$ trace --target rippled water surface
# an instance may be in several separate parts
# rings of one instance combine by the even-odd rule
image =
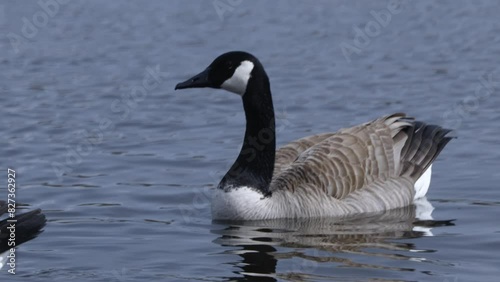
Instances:
[[[0,4],[0,100],[2,107],[0,153],[2,170],[10,167],[17,170],[17,201],[44,209],[49,222],[41,236],[17,248],[17,275],[11,276],[4,267],[0,273],[0,281],[206,281],[237,280],[330,281],[334,280],[421,281],[498,281],[500,254],[499,130],[500,84],[500,4],[496,1],[402,1],[391,14],[391,1],[71,1],[50,8],[50,16],[34,1],[5,1]],[[414,207],[342,221],[320,220],[216,223],[210,217],[209,194],[239,152],[244,129],[244,116],[239,96],[208,89],[173,92],[176,83],[201,70],[219,54],[231,50],[247,50],[260,58],[270,76],[277,115],[278,143],[283,144],[296,138],[358,124],[388,113],[404,111],[423,120],[456,129],[454,139],[437,159],[424,215]],[[138,92],[145,79],[150,83],[146,92]],[[429,215],[429,205],[434,207],[431,221]],[[0,195],[6,195],[6,187],[1,186]]]

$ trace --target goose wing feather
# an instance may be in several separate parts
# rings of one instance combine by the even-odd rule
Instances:
[[[387,116],[350,128],[342,129],[335,133],[326,133],[300,139],[289,144],[278,150],[275,173],[270,188],[270,192],[283,191],[329,196],[348,202],[363,199],[363,204],[368,204],[368,199],[373,198],[375,204],[386,203],[388,208],[407,205],[413,197],[415,182],[425,171],[450,138],[445,136],[449,131],[433,125],[427,125],[403,114],[399,113]]]
[[[276,176],[293,164],[302,153],[313,146],[335,134],[336,133],[322,133],[324,134],[319,134],[305,137],[291,142],[280,148],[276,152],[276,156],[275,163],[274,172],[273,176]]]

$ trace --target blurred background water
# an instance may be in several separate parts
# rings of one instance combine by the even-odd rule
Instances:
[[[312,281],[352,280],[403,281],[498,281],[500,251],[499,133],[500,53],[500,3],[494,1],[270,1],[43,1],[4,1],[0,3],[0,103],[2,107],[0,155],[1,168],[17,170],[17,201],[45,211],[48,221],[44,234],[17,249],[17,275],[11,276],[4,267],[0,273],[1,281],[174,281],[267,280]],[[211,222],[209,195],[238,153],[244,131],[244,115],[239,97],[211,89],[174,92],[174,85],[201,70],[218,55],[229,50],[244,50],[256,54],[270,75],[277,119],[279,145],[300,137],[350,126],[390,113],[403,111],[422,120],[455,128],[457,137],[437,159],[428,199],[434,208],[433,218],[454,223],[416,222],[414,207],[368,218],[360,218],[345,222],[317,221],[288,221],[224,224]],[[0,195],[6,195],[6,187],[0,187]]]

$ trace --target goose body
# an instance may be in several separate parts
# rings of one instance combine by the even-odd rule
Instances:
[[[236,51],[223,54],[217,58],[201,73],[188,80],[177,85],[176,89],[203,87],[220,88],[241,95],[247,122],[243,146],[237,159],[215,190],[212,201],[212,219],[243,220],[254,220],[284,218],[339,217],[363,213],[379,212],[410,205],[414,200],[425,196],[430,184],[432,163],[452,137],[445,136],[451,131],[438,126],[426,124],[400,113],[385,116],[351,128],[342,129],[334,133],[326,133],[305,137],[290,143],[276,150],[274,112],[268,76],[258,59],[249,53]]]

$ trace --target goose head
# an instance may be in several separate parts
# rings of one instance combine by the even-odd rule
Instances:
[[[194,88],[202,88],[206,87],[218,89],[223,89],[241,96],[245,94],[249,80],[252,76],[255,66],[260,64],[254,56],[248,53],[240,51],[231,51],[223,54],[216,58],[205,70],[189,79],[176,85],[175,90],[179,89]]]
[[[275,135],[275,122],[273,105],[268,77],[262,65],[257,58],[248,53],[240,51],[233,51],[219,55],[205,70],[189,79],[176,85],[175,89],[198,88],[206,87],[225,90],[241,95],[246,118],[246,126],[245,135],[242,147],[237,159],[223,178],[218,187],[225,190],[240,187],[250,187],[257,190],[263,195],[268,195],[274,167],[276,146]]]

